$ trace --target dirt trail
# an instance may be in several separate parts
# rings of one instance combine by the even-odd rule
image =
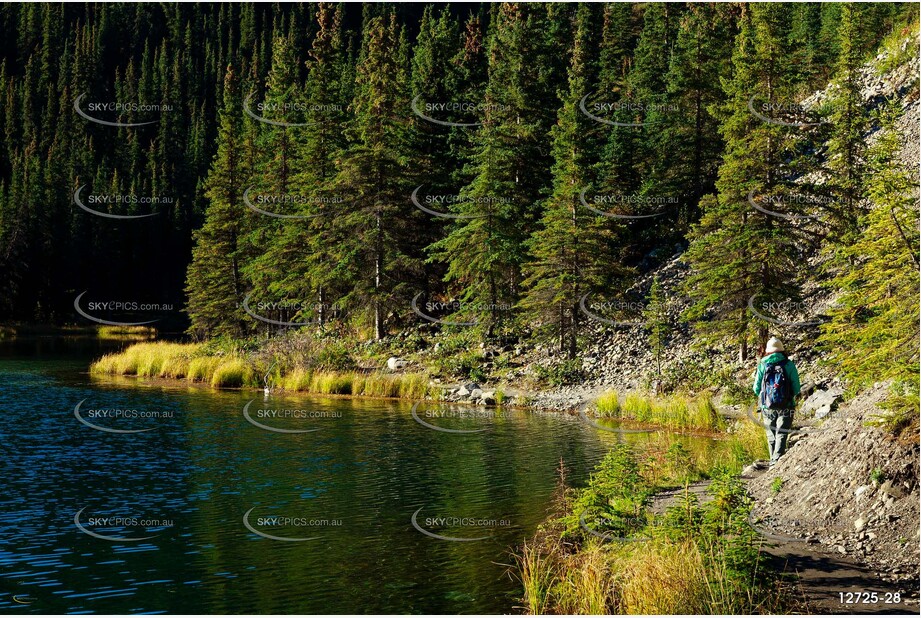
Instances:
[[[869,567],[849,557],[829,553],[816,544],[776,534],[766,529],[761,530],[756,520],[753,525],[764,537],[763,551],[770,556],[770,564],[776,571],[795,576],[796,595],[804,613],[823,614],[919,614],[918,581],[909,579],[895,582],[888,581]],[[652,513],[661,514],[669,507],[679,503],[686,491],[695,495],[701,505],[713,498],[708,492],[710,481],[698,481],[685,488],[664,491],[653,496],[649,508]],[[760,476],[765,471],[756,471],[745,477],[747,481],[755,475]]]

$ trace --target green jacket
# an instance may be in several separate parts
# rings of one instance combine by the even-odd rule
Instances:
[[[760,397],[760,391],[765,367],[769,364],[779,362],[786,359],[785,371],[787,377],[790,381],[794,398],[798,397],[801,390],[801,386],[798,372],[794,363],[786,357],[784,353],[780,352],[776,352],[765,357],[760,360],[755,373],[753,388],[754,393]]]

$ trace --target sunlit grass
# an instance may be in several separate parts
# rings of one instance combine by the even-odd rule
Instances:
[[[787,613],[794,603],[789,592],[772,571],[766,569],[758,535],[749,527],[745,485],[725,469],[709,485],[713,500],[702,505],[692,492],[661,515],[650,514],[638,537],[630,542],[602,540],[583,531],[580,514],[599,509],[607,512],[626,499],[645,509],[646,496],[664,487],[682,486],[688,477],[680,470],[694,465],[695,454],[664,436],[662,444],[649,446],[664,451],[664,459],[649,458],[643,453],[630,454],[629,447],[614,450],[600,463],[584,488],[558,487],[555,508],[557,513],[541,525],[534,537],[516,551],[513,572],[522,583],[524,609],[530,614],[609,615],[738,615]],[[666,471],[671,462],[677,464],[675,476]],[[638,483],[634,476],[638,470],[642,477]]]
[[[134,344],[121,352],[103,356],[91,366],[91,373],[184,379],[190,382],[203,382],[217,388],[263,387],[261,374],[254,364],[234,352],[223,352],[219,355],[203,355],[201,345],[161,342]],[[285,373],[276,373],[270,382],[273,387],[289,391],[333,395],[346,395],[387,398],[422,399],[431,395],[427,376],[420,374],[394,374],[327,371],[313,371],[300,367],[296,367]]]
[[[632,392],[627,394],[621,404],[617,391],[608,391],[600,396],[595,403],[596,413],[602,417],[627,419],[682,430],[719,431],[725,429],[725,424],[708,395],[693,397],[674,395],[663,398],[649,397],[639,393]]]
[[[741,615],[782,612],[786,600],[781,594],[740,584],[738,574],[731,571],[732,558],[724,547],[711,544],[702,539],[670,539],[660,534],[647,541],[626,543],[604,543],[594,539],[587,541],[576,551],[560,542],[536,541],[524,545],[516,555],[515,573],[522,583],[524,607],[528,614],[619,615]]]
[[[172,377],[176,374],[185,373],[188,362],[197,349],[197,344],[184,344],[164,342],[137,343],[118,353],[107,354],[91,365],[91,373],[125,375],[136,375],[144,377]]]
[[[154,339],[158,333],[155,328],[147,326],[98,326],[96,330],[98,339],[111,340],[133,340],[140,341]]]
[[[595,403],[597,414],[602,417],[611,417],[615,418],[620,416],[621,411],[618,393],[613,390],[606,392],[599,396]]]
[[[212,387],[237,388],[246,386],[253,387],[259,386],[259,379],[251,365],[244,360],[239,358],[228,358],[217,365],[211,377],[210,383]]]
[[[200,356],[195,357],[190,360],[187,372],[187,380],[191,382],[211,382],[212,377],[216,369],[221,362],[221,358],[212,356]]]

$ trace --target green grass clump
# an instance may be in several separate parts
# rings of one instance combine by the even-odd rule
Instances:
[[[144,377],[178,377],[177,374],[186,374],[189,360],[196,352],[199,347],[195,344],[187,344],[164,342],[146,342],[135,344],[118,353],[107,354],[91,365],[90,372],[96,374],[133,375]]]
[[[713,404],[709,396],[703,395],[693,398],[681,395],[675,395],[664,398],[647,397],[639,393],[628,393],[621,405],[615,392],[602,394],[595,403],[599,416],[624,418],[675,429],[686,430],[720,431],[725,429],[725,423]]]
[[[211,386],[215,387],[236,388],[247,386],[258,386],[258,379],[249,363],[239,358],[229,358],[220,363],[215,369],[212,375],[210,382]]]
[[[781,490],[784,484],[784,479],[780,477],[777,477],[772,480],[770,488],[773,494],[778,494]]]
[[[652,404],[650,399],[637,393],[628,393],[625,398],[621,410],[623,416],[629,418],[642,422],[651,422]]]
[[[221,357],[202,356],[191,359],[187,372],[187,379],[191,382],[210,382],[213,375],[216,369],[221,362]]]
[[[611,390],[606,392],[599,396],[595,403],[597,414],[602,417],[615,418],[620,416],[621,409],[618,395],[616,391]]]
[[[311,372],[302,368],[296,368],[281,379],[280,387],[286,390],[293,391],[305,391],[309,390],[312,376]]]
[[[147,326],[99,326],[96,330],[98,339],[111,340],[132,340],[141,341],[153,339],[157,336],[157,329]]]
[[[207,345],[160,342],[135,344],[118,353],[103,356],[91,366],[91,373],[186,379],[190,382],[203,382],[217,388],[263,387],[262,374],[245,350],[220,342]],[[390,375],[381,373],[367,374],[351,371],[323,370],[298,365],[286,372],[277,369],[270,381],[271,385],[285,390],[330,395],[347,395],[388,398],[425,399],[430,392],[427,375],[421,374],[404,374]]]
[[[351,374],[341,374],[325,372],[315,373],[311,378],[309,392],[320,394],[343,395],[351,395],[354,376]]]

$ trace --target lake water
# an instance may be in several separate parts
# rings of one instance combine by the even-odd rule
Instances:
[[[572,417],[521,411],[480,415],[466,408],[418,407],[404,402],[265,396],[260,392],[224,391],[122,378],[92,378],[85,372],[90,360],[112,346],[91,339],[37,338],[0,344],[0,394],[3,491],[0,495],[0,612],[26,613],[517,613],[521,591],[510,572],[511,552],[547,516],[561,459],[573,484],[581,485],[594,465],[622,435],[600,431]],[[418,420],[437,427],[477,433],[447,433],[427,427]]]

